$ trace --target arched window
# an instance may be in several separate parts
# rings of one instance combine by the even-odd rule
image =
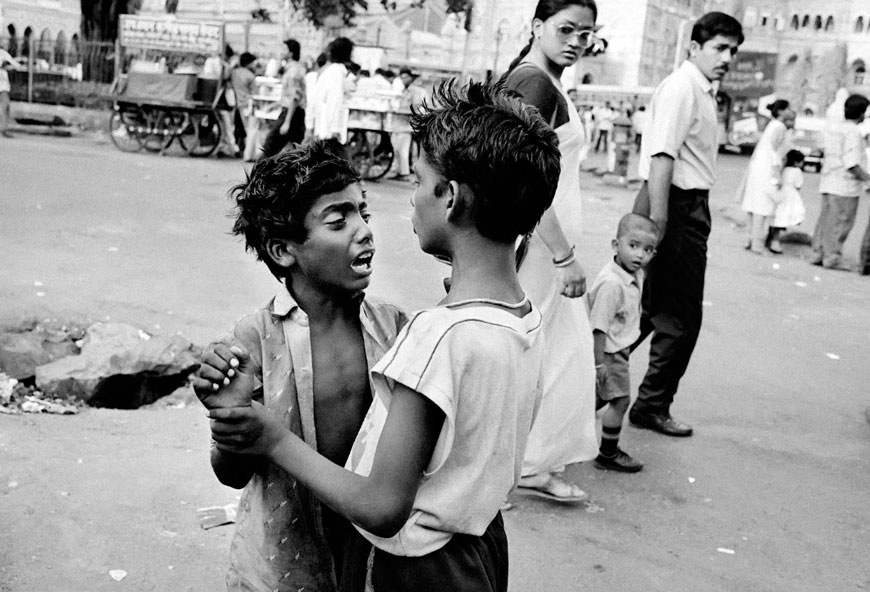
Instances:
[[[15,58],[18,54],[18,40],[16,34],[16,29],[13,23],[7,26],[7,30],[9,38],[8,52]]]
[[[862,33],[864,28],[864,21],[863,16],[859,16],[856,20],[854,28],[854,32],[857,33]]]
[[[800,27],[800,21],[798,15],[793,15],[791,20],[790,27],[793,30],[798,30]]]
[[[801,27],[804,28],[808,27],[810,23],[810,16],[808,15],[804,15],[801,23]]]
[[[52,50],[51,52],[52,44],[50,30],[46,28],[41,32],[36,49],[36,54],[39,59],[50,61],[52,57]]]
[[[33,32],[32,28],[28,26],[25,28],[22,40],[21,55],[24,56],[30,56],[30,45]]]
[[[820,15],[816,15],[815,19],[814,20],[813,28],[817,31],[822,29],[822,19]]]
[[[54,63],[66,65],[67,61],[67,40],[64,32],[60,31],[57,36],[54,49]]]
[[[834,20],[833,16],[829,15],[826,20],[825,23],[824,29],[826,32],[831,31],[833,31],[835,23]]]

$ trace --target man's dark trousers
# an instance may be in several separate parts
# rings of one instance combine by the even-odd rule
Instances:
[[[648,369],[632,409],[635,413],[668,414],[680,381],[687,368],[701,328],[707,247],[711,225],[708,190],[685,190],[672,185],[670,191],[666,232],[649,267],[643,293],[643,309],[640,337],[633,347],[637,346],[652,332]]]

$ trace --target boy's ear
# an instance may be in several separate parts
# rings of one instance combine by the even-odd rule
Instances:
[[[613,239],[611,242],[611,245],[614,253],[616,253],[618,249],[618,241],[617,239]]]
[[[451,179],[448,184],[442,196],[446,200],[444,205],[446,214],[447,221],[455,223],[466,209],[465,199],[468,198],[464,195],[468,188]]]
[[[296,244],[292,241],[284,239],[269,239],[266,244],[266,250],[268,255],[273,262],[280,267],[288,269],[294,265],[296,261]]]

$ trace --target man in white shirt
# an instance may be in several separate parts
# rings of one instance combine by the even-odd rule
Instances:
[[[354,46],[352,41],[343,37],[334,40],[329,46],[328,51],[329,61],[316,80],[306,114],[306,136],[326,140],[334,140],[342,144],[347,142],[347,111],[345,96],[349,89],[348,72],[345,64],[350,62]]]
[[[715,164],[718,146],[717,135],[718,126],[714,83],[723,77],[744,38],[740,22],[720,11],[703,15],[693,26],[687,60],[658,86],[652,98],[642,139],[638,176],[645,180],[634,206],[634,212],[649,216],[659,227],[660,240],[656,257],[650,265],[644,291],[642,334],[635,346],[652,333],[648,369],[629,415],[632,424],[671,436],[683,437],[692,436],[692,427],[671,417],[670,411],[679,383],[687,368],[701,328],[707,244],[710,229],[709,190],[715,181]]]
[[[15,67],[16,63],[11,55],[4,48],[0,48],[0,135],[6,138],[13,138],[12,134],[8,131],[9,123],[11,119],[10,109],[11,101],[10,95],[11,87],[7,71],[7,69]]]
[[[645,127],[647,118],[646,106],[641,106],[631,115],[632,130],[636,147],[636,150],[639,154],[641,146],[643,131]]]
[[[852,270],[841,261],[843,245],[854,224],[862,185],[870,181],[870,175],[867,171],[866,143],[858,126],[863,120],[870,101],[864,96],[856,94],[845,99],[843,110],[844,119],[837,121],[834,113],[827,120],[824,135],[824,161],[819,189],[822,195],[822,205],[813,237],[813,264],[831,269]],[[864,266],[864,251],[862,247],[862,269]]]
[[[607,153],[608,149],[609,136],[613,128],[613,122],[615,115],[609,102],[599,109],[595,116],[597,123],[598,136],[595,146],[595,152],[598,152],[603,142],[603,151]]]

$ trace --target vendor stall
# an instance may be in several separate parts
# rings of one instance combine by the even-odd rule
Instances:
[[[386,175],[392,165],[394,153],[390,137],[392,132],[410,131],[410,113],[401,113],[395,109],[399,94],[388,91],[375,91],[368,94],[356,92],[348,99],[348,154],[364,179],[376,180]]]
[[[186,21],[129,15],[120,15],[118,75],[113,85],[114,102],[109,131],[113,143],[123,151],[147,150],[163,154],[175,142],[190,156],[208,156],[218,148],[223,131],[221,118],[216,111],[227,103],[222,100],[224,91],[221,57],[224,45],[223,23]]]

